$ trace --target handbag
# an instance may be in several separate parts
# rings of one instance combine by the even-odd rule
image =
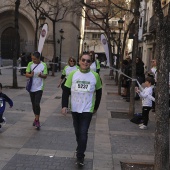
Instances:
[[[34,77],[31,77],[27,79],[26,89],[29,93],[30,91],[32,86],[33,78]],[[38,63],[33,69],[32,71],[39,65]]]

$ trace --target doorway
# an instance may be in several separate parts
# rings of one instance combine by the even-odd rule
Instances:
[[[1,37],[1,55],[2,59],[13,59],[13,54],[15,39],[15,29],[11,27],[10,27],[6,29],[5,29],[2,34]]]

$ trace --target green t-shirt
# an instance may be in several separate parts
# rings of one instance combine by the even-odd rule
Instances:
[[[72,112],[76,112],[80,113],[85,112],[92,112],[94,111],[95,97],[95,91],[101,88],[102,88],[102,86],[100,78],[98,74],[99,73],[97,73],[93,71],[89,71],[88,73],[83,73],[79,70],[77,70],[70,73],[65,84],[66,87],[71,88],[71,108]]]

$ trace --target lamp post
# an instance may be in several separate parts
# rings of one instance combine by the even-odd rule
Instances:
[[[86,51],[87,43],[85,41],[84,44],[84,54]]]
[[[78,50],[77,59],[77,63],[79,60],[80,50],[80,46],[81,36],[80,35],[78,36],[77,34],[78,46]]]
[[[111,31],[111,40],[113,40],[113,47],[112,52],[114,55],[115,51],[115,47],[114,49],[115,46],[115,42],[117,46],[116,37],[117,39],[117,34],[114,30],[112,33]]]
[[[62,28],[59,32],[60,32],[60,40],[56,41],[60,44],[60,52],[58,64],[59,66],[59,71],[61,71],[61,59],[62,45],[62,40],[65,38],[63,36],[64,32]]]
[[[97,42],[95,40],[93,43],[94,47],[93,50],[95,53],[95,48],[97,44]]]
[[[117,58],[116,67],[117,69],[120,68],[120,62],[122,62],[121,59],[122,61],[121,57],[122,59],[121,54],[121,47],[120,49],[121,45],[121,31],[123,28],[123,24],[124,22],[121,17],[119,21],[118,21],[119,35],[118,42],[117,47],[118,45]],[[116,74],[116,78],[115,81],[116,79],[116,84],[118,84],[118,74]]]
[[[42,28],[46,20],[46,18],[42,13],[39,18],[40,24],[41,29]]]

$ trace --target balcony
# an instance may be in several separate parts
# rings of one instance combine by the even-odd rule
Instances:
[[[149,32],[153,32],[156,31],[156,23],[157,25],[156,20],[156,15],[153,15],[150,19],[149,28]],[[169,5],[170,3],[169,3],[163,7],[162,10],[164,17],[164,19],[165,21],[168,15],[168,13]]]
[[[150,19],[149,28],[149,32],[153,32],[156,31],[156,15],[153,15]]]

